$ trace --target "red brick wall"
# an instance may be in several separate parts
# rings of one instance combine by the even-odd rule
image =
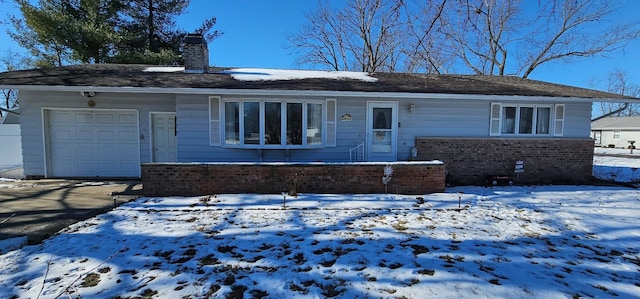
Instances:
[[[516,161],[520,160],[524,161],[524,173],[520,174],[520,183],[531,184],[563,183],[576,184],[588,183],[592,176],[593,150],[593,139],[559,139],[555,138],[541,139],[507,138],[436,138],[420,137],[415,139],[418,152],[418,160],[440,160],[444,162],[454,184],[484,184],[488,175],[514,175],[514,169]]]
[[[142,167],[142,182],[145,195],[152,196],[168,196],[173,195],[190,196],[227,193],[253,193],[278,194],[295,188],[298,193],[336,193],[340,194],[359,193],[384,193],[385,189],[382,179],[385,163],[355,163],[297,164],[293,163],[277,164],[264,163],[256,164],[233,164],[211,163],[207,164],[173,163],[144,163]],[[391,163],[394,170],[392,178],[387,187],[388,193],[415,194],[424,194],[444,191],[445,183],[445,166],[439,163],[415,162]]]

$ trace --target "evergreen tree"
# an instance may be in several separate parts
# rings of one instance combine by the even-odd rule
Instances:
[[[72,63],[134,63],[157,64],[181,64],[180,45],[186,32],[175,25],[175,17],[181,14],[189,4],[189,0],[39,0],[36,6],[27,0],[14,0],[20,8],[22,18],[12,17],[11,21],[15,30],[8,34],[23,47],[29,50],[34,59],[33,65],[40,67],[59,66]],[[219,31],[211,31],[216,19],[211,18],[204,21],[198,32],[208,36],[210,40],[220,35]]]

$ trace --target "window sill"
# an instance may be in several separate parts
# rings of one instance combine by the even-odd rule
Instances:
[[[298,145],[283,146],[279,145],[270,146],[266,145],[240,145],[226,144],[221,146],[224,148],[235,149],[250,149],[273,150],[293,150],[316,149],[320,149],[327,147],[324,145],[308,145],[304,146]]]

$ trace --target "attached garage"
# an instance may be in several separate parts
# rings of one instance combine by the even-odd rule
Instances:
[[[109,177],[140,177],[140,161],[138,112],[134,110],[80,109],[43,109],[45,128],[47,177],[76,177],[80,178]]]

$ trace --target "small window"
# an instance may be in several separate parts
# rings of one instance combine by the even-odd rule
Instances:
[[[616,139],[620,139],[621,137],[621,131],[619,130],[614,130],[613,134],[613,138]]]

